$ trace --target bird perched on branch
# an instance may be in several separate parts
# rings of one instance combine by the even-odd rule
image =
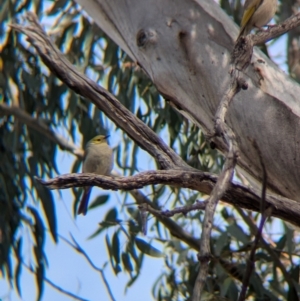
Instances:
[[[250,33],[253,27],[260,28],[268,23],[272,19],[276,12],[277,8],[277,0],[246,0],[244,6],[244,11],[241,23],[241,27],[239,35],[237,41],[241,36],[245,36]]]
[[[88,142],[85,149],[83,165],[82,172],[85,173],[94,173],[98,175],[109,175],[113,167],[113,161],[112,150],[107,143],[107,139],[109,136],[98,135]],[[90,194],[92,187],[84,187],[84,191],[78,210],[78,214],[82,214],[85,215],[87,211]]]

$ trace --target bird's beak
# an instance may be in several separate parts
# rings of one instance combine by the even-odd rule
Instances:
[[[107,135],[104,137],[106,139],[111,136],[109,135]]]

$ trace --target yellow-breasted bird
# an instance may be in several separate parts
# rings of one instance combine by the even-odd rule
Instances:
[[[109,175],[113,167],[113,153],[107,142],[107,139],[109,136],[98,135],[92,139],[88,142],[85,149],[83,165],[82,170],[83,173],[94,173],[100,175]],[[84,187],[84,192],[80,203],[78,209],[78,214],[81,214],[85,215],[87,211],[89,199],[90,194],[92,187]]]
[[[242,36],[246,36],[254,27],[259,28],[265,25],[272,19],[276,12],[277,8],[277,0],[246,0],[244,6],[244,11],[241,23],[241,27],[239,35],[237,39],[238,39]]]

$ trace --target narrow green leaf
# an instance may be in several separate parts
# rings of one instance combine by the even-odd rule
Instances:
[[[221,212],[222,217],[226,220],[231,217],[231,213],[230,215],[229,212],[227,208],[225,207],[224,207]]]
[[[128,207],[127,210],[128,212],[135,221],[137,222],[140,229],[142,228],[142,219],[141,212],[135,208],[133,207]]]
[[[215,246],[215,253],[218,257],[221,254],[224,248],[228,249],[229,243],[230,243],[230,239],[227,233],[228,232],[223,232],[218,238],[216,241]]]
[[[112,253],[113,255],[112,249],[109,238],[108,233],[105,237],[107,249],[109,254],[109,258],[111,259],[112,257]]]
[[[33,215],[34,219],[34,234],[36,245],[42,248],[44,246],[45,236],[45,228],[42,220],[39,214],[36,209],[32,207],[27,207],[28,211]]]
[[[55,0],[57,1],[53,1],[53,4],[51,8],[47,13],[48,16],[54,16],[63,10],[63,8],[67,5],[69,1],[67,0]]]
[[[140,263],[139,258],[137,254],[134,242],[134,239],[132,239],[128,241],[126,248],[126,252],[129,253],[135,262],[135,264],[138,270],[140,267]]]
[[[110,242],[109,236],[107,235],[106,234],[105,241],[106,239],[106,244],[109,255],[110,262],[113,270],[116,276],[119,272],[123,271],[122,270],[119,264],[115,265],[114,264],[112,259],[113,257],[113,251],[112,246]]]
[[[122,269],[120,265],[118,264],[114,266],[114,270],[115,274],[116,275],[121,272],[122,272]]]
[[[15,271],[15,283],[17,290],[18,293],[21,298],[21,292],[20,279],[22,268],[22,257],[21,253],[22,247],[22,238],[19,238],[16,244],[15,253],[16,253],[17,261],[17,265]]]
[[[12,268],[11,258],[12,257],[8,256],[7,255],[5,265],[7,272],[9,280],[11,281],[13,277]],[[9,245],[7,243],[6,249],[9,249]]]
[[[106,215],[104,221],[109,222],[116,222],[117,220],[117,212],[116,208],[114,208],[110,210]]]
[[[233,280],[232,283],[231,281],[227,292],[227,296],[228,300],[237,300],[239,292],[239,291],[235,282]]]
[[[299,293],[299,287],[300,289],[298,282],[299,284],[299,278],[300,274],[299,265],[297,265],[293,268],[292,268],[289,274],[291,275],[291,277],[294,281],[294,283],[292,283],[292,286],[290,282],[288,292],[288,296],[287,300],[290,301],[296,300],[298,299],[297,292],[297,288]]]
[[[43,208],[44,210],[50,230],[52,237],[57,244],[58,239],[57,234],[57,224],[55,211],[55,207],[52,194],[48,189],[37,183],[36,187],[38,195],[42,203]]]
[[[221,286],[221,296],[224,297],[227,293],[230,287],[233,280],[231,277],[230,277],[226,278],[226,279],[222,281]]]
[[[283,250],[283,249],[285,246],[287,240],[287,236],[285,233],[278,241],[276,244],[276,249]]]
[[[257,273],[252,273],[251,277],[250,278],[250,283],[254,290],[256,294],[259,299],[263,299],[263,294],[264,296],[265,290],[262,281],[262,280],[258,275]]]
[[[113,256],[117,265],[118,264],[120,263],[120,248],[119,233],[117,232],[115,232],[113,236],[112,244],[112,248]]]
[[[27,159],[30,169],[30,174],[33,176],[37,175],[37,165],[38,163],[35,157],[33,156],[31,156],[28,158]]]
[[[154,247],[150,245],[150,244],[143,240],[138,238],[135,238],[135,242],[138,249],[143,253],[148,255],[152,257],[160,258],[165,256],[164,254]]]
[[[255,260],[259,260],[263,262],[270,262],[274,261],[271,256],[270,256],[263,252],[259,252],[255,254]]]
[[[137,275],[136,275],[130,279],[130,280],[126,285],[126,291],[127,289],[128,288],[133,285],[133,284],[137,279],[139,275],[138,273]]]
[[[102,195],[100,196],[99,196],[93,201],[89,207],[89,209],[91,209],[102,205],[106,203],[107,203],[108,199],[109,201],[110,195]]]
[[[73,164],[71,171],[72,173],[76,173],[80,172],[79,169],[82,162],[82,161],[81,159],[77,159]]]
[[[227,231],[239,241],[243,243],[243,244],[247,244],[249,241],[248,237],[244,230],[243,230],[236,224],[232,224],[227,227]]]
[[[135,236],[139,234],[137,233],[140,233],[142,229],[143,228],[132,220],[129,220],[129,231],[131,235],[131,236]]]
[[[36,270],[35,275],[36,275],[36,279],[37,283],[38,291],[37,301],[40,301],[42,297],[44,286],[44,271],[45,273],[44,264],[41,262],[40,262]]]
[[[105,228],[104,227],[99,227],[95,232],[88,237],[88,239],[90,239],[94,238],[100,234]],[[101,226],[101,222],[100,225]]]
[[[128,253],[123,252],[121,256],[122,258],[122,262],[125,269],[127,271],[130,273],[133,271],[133,265],[132,265],[130,257]]]

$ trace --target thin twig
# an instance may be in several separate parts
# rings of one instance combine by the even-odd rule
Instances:
[[[47,283],[52,287],[63,294],[67,296],[76,300],[83,301],[90,301],[87,299],[85,299],[78,296],[64,289],[57,285],[49,279],[47,277],[43,276],[43,280]],[[30,267],[26,264],[23,261],[22,264],[28,270],[32,273],[35,274],[35,272],[32,267]]]
[[[195,204],[178,207],[174,209],[170,210],[159,211],[162,216],[171,217],[177,214],[182,214],[186,215],[188,213],[192,211],[199,210],[205,210],[207,202],[208,201],[204,201],[200,202],[198,200]],[[148,205],[147,207],[146,205],[145,210],[150,212],[151,214],[151,210]]]
[[[223,198],[231,183],[238,156],[238,150],[235,136],[230,127],[226,124],[225,119],[229,106],[235,95],[239,92],[241,88],[237,78],[232,74],[231,82],[230,86],[224,96],[221,100],[216,112],[215,119],[215,132],[212,137],[218,136],[222,137],[228,148],[228,151],[223,169],[207,201],[202,229],[200,245],[200,250],[198,257],[200,265],[193,291],[192,301],[200,301],[208,275],[209,263],[211,259],[210,241],[213,222],[214,213],[219,200]]]
[[[148,205],[148,209],[150,213],[156,217],[158,221],[160,221],[168,230],[172,236],[176,237],[177,238],[181,241],[185,243],[191,248],[195,250],[199,250],[199,240],[194,237],[189,233],[183,229],[183,228],[170,218],[167,217],[160,214],[160,211],[155,208],[155,204],[148,199],[140,190],[131,190],[130,193],[135,200],[137,204],[141,205],[146,204]]]
[[[272,207],[269,207],[268,212],[265,212],[266,200],[267,175],[267,173],[260,150],[255,140],[252,143],[258,154],[262,170],[262,182],[261,205],[261,218],[259,226],[256,232],[254,242],[252,248],[250,252],[249,257],[247,264],[245,273],[243,279],[242,288],[239,297],[238,301],[244,301],[246,297],[247,288],[248,288],[251,276],[255,266],[255,254],[259,244],[260,239],[262,238],[262,234],[263,228],[267,218],[271,215]]]
[[[293,281],[290,275],[287,271],[285,267],[280,260],[277,254],[275,249],[274,251],[262,236],[260,241],[262,246],[270,255],[275,265],[279,268],[283,275],[286,281],[289,285],[290,287],[294,286]],[[249,227],[252,234],[256,236],[259,230],[255,223],[245,214],[241,208],[237,207],[236,208],[237,212],[238,212],[245,222]],[[274,206],[272,209],[275,210]]]
[[[98,272],[99,272],[103,282],[109,295],[111,300],[114,301],[116,301],[110,288],[110,286],[107,280],[106,279],[103,269],[99,268],[95,265],[91,259],[85,251],[77,242],[73,236],[71,234],[71,236],[74,243],[73,245],[70,241],[65,238],[61,236],[59,237],[75,250],[84,256],[92,268]]]
[[[212,230],[214,212],[218,202],[223,196],[230,184],[232,179],[234,168],[236,161],[235,155],[231,157],[227,157],[224,168],[207,202],[206,206],[204,219],[202,229],[200,245],[200,252],[198,257],[200,264],[198,275],[194,287],[192,301],[197,301],[201,300],[201,296],[207,279],[209,263],[211,258],[210,245],[211,230]]]
[[[256,233],[252,248],[251,249],[248,260],[245,273],[244,274],[242,285],[241,293],[240,293],[238,301],[243,301],[246,299],[246,295],[247,289],[249,285],[250,279],[255,266],[255,254],[259,244],[260,238],[261,240],[263,228],[266,220],[271,213],[273,207],[269,207],[266,213],[268,213],[263,215],[262,214],[261,218],[257,233]]]

